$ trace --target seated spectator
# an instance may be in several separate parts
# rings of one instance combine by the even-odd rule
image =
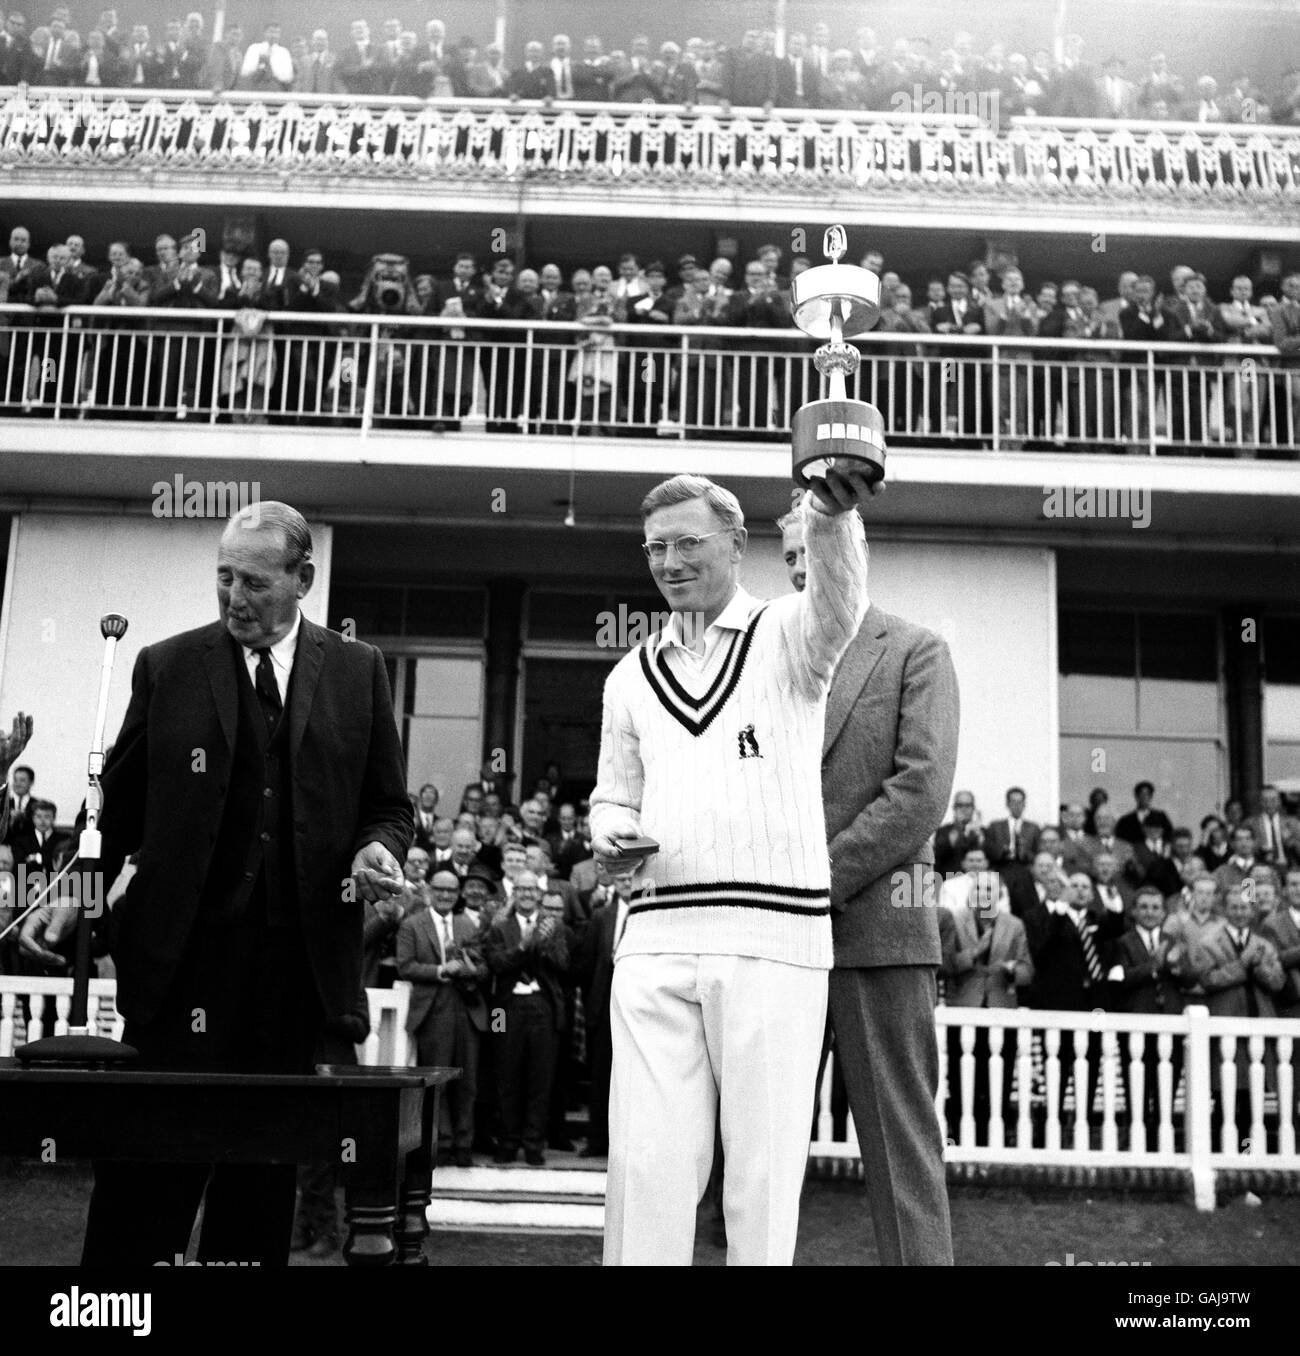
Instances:
[[[479,1038],[487,1029],[487,1010],[479,983],[488,973],[479,950],[479,928],[471,918],[454,914],[461,884],[451,871],[438,871],[430,882],[431,907],[404,919],[397,936],[397,974],[412,985],[407,1031],[415,1038],[419,1063],[424,1066],[460,1067],[462,1076],[445,1087],[440,1103],[438,1142],[440,1159],[449,1155],[456,1167],[472,1167],[471,1149],[474,1139],[474,1115]]]
[[[516,876],[511,896],[511,911],[494,922],[484,942],[486,961],[493,977],[492,1006],[503,1010],[503,1030],[495,1036],[501,1131],[495,1162],[513,1163],[522,1142],[529,1165],[545,1165],[544,1146],[558,1035],[564,1019],[564,1000],[561,980],[570,966],[564,927],[556,917],[540,915],[542,894],[534,874],[524,869]]]
[[[1249,821],[1259,848],[1259,859],[1276,867],[1283,867],[1289,862],[1300,862],[1300,820],[1284,811],[1279,791],[1275,786],[1267,785],[1260,790],[1259,810]]]

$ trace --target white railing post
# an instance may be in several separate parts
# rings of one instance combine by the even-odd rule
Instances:
[[[373,422],[373,409],[380,352],[379,341],[379,322],[372,322],[369,329],[366,380],[363,397],[363,406],[361,414],[361,436],[365,436],[370,432]],[[355,394],[355,380],[352,387]]]
[[[1215,1208],[1215,1176],[1212,1163],[1211,1120],[1212,1101],[1209,1014],[1205,1005],[1191,1005],[1185,1011],[1188,1027],[1185,1044],[1185,1087],[1184,1132],[1195,1204],[1199,1210],[1209,1211]]]

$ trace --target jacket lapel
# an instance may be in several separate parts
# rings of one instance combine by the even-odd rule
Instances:
[[[237,671],[234,665],[242,660],[242,653],[221,622],[216,622],[205,641],[204,664],[223,735],[229,750],[235,745],[238,702]]]
[[[323,664],[324,641],[321,629],[303,617],[294,659],[292,699],[289,703],[290,719],[290,737],[289,754],[291,761],[296,757],[302,741]]]
[[[840,661],[833,678],[827,704],[823,750],[823,757],[828,756],[844,726],[862,690],[885,651],[887,628],[884,617],[878,608],[872,604],[856,635]]]

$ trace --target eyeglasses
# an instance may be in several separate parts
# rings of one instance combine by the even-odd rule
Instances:
[[[665,560],[670,547],[675,547],[678,555],[683,561],[691,561],[697,558],[703,542],[718,535],[723,535],[730,529],[723,529],[703,536],[687,535],[681,536],[671,541],[655,540],[644,542],[641,547],[649,560],[657,563]]]

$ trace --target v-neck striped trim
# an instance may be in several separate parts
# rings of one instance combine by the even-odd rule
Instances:
[[[643,675],[664,708],[695,738],[706,732],[733,693],[741,675],[759,619],[766,608],[765,602],[753,612],[743,632],[734,632],[729,640],[727,653],[717,677],[701,697],[692,697],[669,669],[664,648],[658,639],[642,646],[639,657]],[[654,647],[653,659],[650,653],[652,643]]]

